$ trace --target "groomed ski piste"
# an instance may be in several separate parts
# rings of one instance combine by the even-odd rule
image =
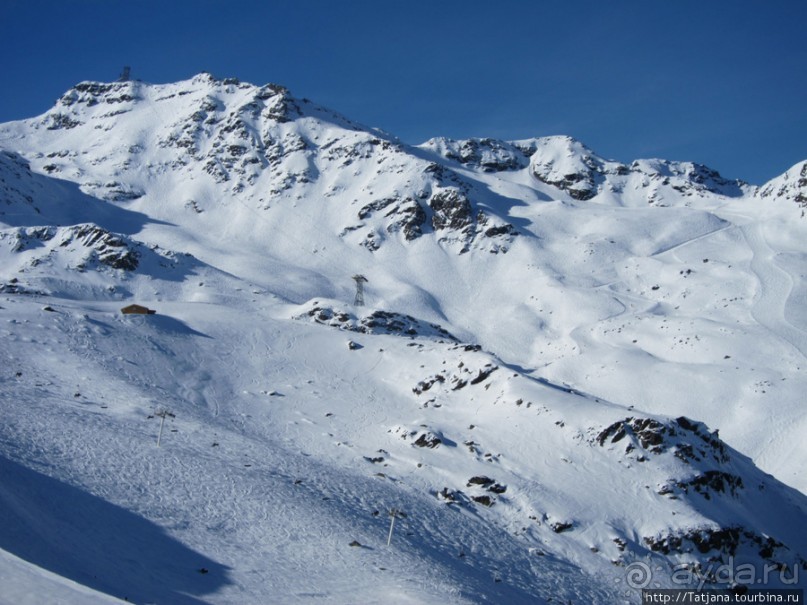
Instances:
[[[434,139],[415,148],[270,85],[260,87],[204,74],[177,84],[81,83],[41,117],[0,125],[0,468],[0,603],[66,603],[637,603],[645,587],[714,586],[716,571],[748,565],[757,572],[752,587],[805,587],[807,508],[803,411],[807,346],[805,163],[760,188],[728,180],[698,164],[643,159],[627,165],[605,160],[575,140],[560,136],[515,141]],[[120,310],[133,302],[157,311],[150,315],[123,315]],[[356,305],[356,276],[364,276],[364,305]]]

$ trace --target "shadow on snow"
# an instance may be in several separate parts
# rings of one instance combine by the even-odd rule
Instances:
[[[229,583],[228,568],[178,542],[152,522],[84,491],[0,457],[0,548],[47,570],[98,591],[134,602],[168,602],[179,605],[196,605],[204,602],[199,596],[215,592]]]

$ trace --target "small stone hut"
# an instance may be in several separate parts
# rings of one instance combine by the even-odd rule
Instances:
[[[143,315],[154,314],[157,312],[144,306],[136,304],[131,304],[127,306],[122,308],[121,311],[124,314],[138,314]]]

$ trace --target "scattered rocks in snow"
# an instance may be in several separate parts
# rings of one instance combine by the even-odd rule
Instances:
[[[602,447],[626,441],[625,453],[633,455],[638,462],[645,462],[649,459],[639,452],[646,451],[656,455],[670,452],[680,461],[691,466],[701,467],[698,473],[686,479],[669,479],[656,490],[658,494],[674,499],[690,493],[698,493],[708,500],[728,496],[737,498],[744,485],[742,477],[721,468],[708,468],[713,465],[726,465],[730,460],[728,449],[715,432],[711,432],[701,423],[692,421],[685,417],[679,417],[674,422],[663,423],[657,420],[645,418],[630,418],[614,423],[599,433],[595,439]]]
[[[738,186],[701,166],[659,162],[637,162],[630,166],[604,161],[570,143],[555,140],[546,145],[536,142],[522,145],[486,140],[446,143],[438,153],[451,160],[421,170],[392,165],[404,151],[396,143],[358,131],[340,131],[327,145],[316,142],[317,136],[296,128],[291,122],[301,115],[301,106],[281,87],[270,85],[254,91],[235,80],[211,82],[210,95],[198,97],[193,107],[157,135],[165,158],[176,150],[176,158],[153,164],[157,174],[177,169],[195,170],[201,178],[229,184],[218,192],[241,191],[262,174],[267,178],[259,183],[270,200],[259,200],[268,213],[278,213],[297,196],[302,205],[315,202],[305,198],[305,186],[315,180],[327,184],[335,180],[327,170],[328,163],[356,170],[354,182],[377,190],[358,197],[350,213],[365,204],[358,213],[363,224],[343,230],[345,239],[366,237],[365,245],[373,251],[396,238],[403,244],[425,236],[456,244],[464,253],[486,238],[498,241],[490,246],[491,253],[516,233],[516,228],[493,215],[505,198],[457,172],[455,161],[470,169],[488,172],[531,168],[524,172],[563,190],[562,199],[584,200],[609,192],[636,177],[647,177],[647,201],[670,202],[654,192],[670,188],[685,196],[710,189],[729,193]],[[596,458],[622,457],[622,450],[631,456],[631,461],[649,461],[643,466],[630,465],[632,478],[623,479],[620,467],[613,463],[615,483],[660,485],[657,493],[686,501],[671,503],[659,497],[660,511],[691,505],[696,512],[710,514],[719,508],[702,500],[729,496],[738,500],[727,502],[726,510],[744,512],[742,502],[755,475],[733,474],[742,468],[720,466],[729,461],[729,451],[715,433],[684,417],[674,420],[629,417],[594,432],[590,454]],[[84,271],[88,269],[135,271],[148,264],[148,249],[135,241],[90,224],[71,228],[37,227],[3,230],[3,234],[18,231],[26,237],[15,240],[11,234],[4,241],[28,256],[25,269],[52,264],[59,254],[71,252],[71,267]],[[702,553],[716,557],[754,548],[761,557],[784,561],[788,555],[786,547],[772,537],[737,526],[677,529],[644,539],[646,547],[661,554]],[[461,403],[472,399],[476,410],[484,388],[504,382],[495,365],[470,354],[481,350],[478,345],[455,344],[447,365],[422,369],[425,377],[412,389],[428,406],[446,394]],[[70,165],[76,152],[51,152],[38,170],[76,179],[72,171],[83,165],[94,181],[82,183],[85,190],[109,200],[125,201],[145,194],[127,180],[127,171],[137,166],[138,156],[146,151],[141,145],[122,145],[130,156],[121,161],[111,151],[85,158]],[[366,334],[395,334],[408,338],[427,338],[455,342],[456,338],[439,326],[402,314],[376,311],[362,317],[316,302],[298,318]],[[142,84],[102,85],[91,83],[77,86],[46,119],[45,127],[65,129],[83,127],[84,115],[72,111],[105,104],[115,111],[126,111]],[[449,504],[457,502],[487,506],[508,501],[497,497],[507,491],[508,487],[485,475],[475,475],[468,482],[466,493],[444,487],[436,496]],[[444,453],[453,443],[433,427],[423,426],[415,429],[401,428],[404,446],[410,457],[450,460]],[[534,415],[524,413],[532,391],[502,390],[493,403],[502,402],[522,426]],[[196,220],[191,213],[216,212],[214,195],[198,204],[182,195],[164,203],[179,205],[182,220]],[[807,203],[803,193],[807,176],[807,164],[802,164],[783,185],[795,200]],[[464,443],[476,460],[463,453],[452,472],[471,462],[495,461],[496,455],[483,452],[478,443],[467,439]],[[579,417],[564,410],[564,420],[557,420],[557,427],[569,427],[551,436],[559,441],[577,434]],[[672,297],[673,281],[656,275],[641,285],[644,290]],[[321,212],[300,212],[300,217],[329,216],[346,200],[328,192]],[[724,256],[711,248],[687,260],[703,259],[708,274],[723,264],[713,260]],[[668,454],[664,461],[684,470],[673,479],[651,474],[663,465],[651,462]],[[239,100],[231,108],[217,95],[222,87],[237,88]],[[560,534],[575,528],[572,521],[561,519],[546,525]],[[389,176],[396,170],[412,172],[400,177],[418,181],[409,189]],[[702,277],[682,268],[679,281],[689,285]],[[13,280],[0,287],[3,292],[24,292],[24,286]],[[372,465],[395,459],[386,454],[364,457]],[[623,535],[642,536],[641,529],[627,523]],[[480,415],[487,427],[480,441],[499,429]],[[490,463],[479,467],[495,475],[506,470]],[[350,424],[353,411],[346,407],[338,412]],[[115,166],[114,180],[98,177],[105,171]],[[625,540],[614,538],[615,547],[623,552],[628,546]],[[394,352],[415,356],[417,351],[398,346]],[[373,181],[372,170],[381,165],[388,173],[375,172],[383,178]],[[34,216],[33,199],[19,198]],[[103,116],[86,114],[91,120],[85,128],[91,128]],[[454,416],[455,426],[465,426],[470,419]],[[430,481],[430,463],[420,475]],[[565,152],[569,150],[577,161],[566,162]],[[246,188],[242,201],[250,203],[250,190]],[[772,195],[784,195],[778,188],[768,187]],[[348,341],[350,351],[360,347],[353,341]],[[518,454],[508,444],[507,454]],[[431,409],[419,413],[439,415]],[[570,389],[561,397],[576,395]],[[481,210],[480,198],[489,206]],[[651,339],[640,337],[643,346]],[[423,350],[422,343],[409,344]],[[362,547],[355,539],[350,546]],[[355,140],[350,140],[350,132],[356,132]],[[319,133],[324,139],[335,135]],[[312,225],[329,226],[326,221]],[[416,452],[408,446],[424,448]],[[155,200],[144,200],[144,207]],[[281,396],[274,390],[267,395]],[[541,192],[550,190],[539,184]],[[510,468],[515,477],[520,471]],[[390,422],[408,422],[402,418]],[[589,523],[581,518],[577,524]]]
[[[363,317],[359,318],[351,312],[335,310],[331,307],[322,305],[317,301],[312,301],[310,309],[293,317],[300,321],[308,319],[317,323],[355,332],[370,334],[384,334],[404,336],[413,338],[420,337],[457,342],[457,339],[441,326],[423,321],[408,315],[378,310],[374,311]]]
[[[792,552],[782,543],[772,537],[759,534],[736,526],[721,528],[696,528],[643,538],[643,542],[653,551],[664,554],[680,554],[696,552],[703,554],[714,552],[720,555],[735,556],[743,545],[755,550],[761,558],[771,561],[775,557],[778,561],[777,567],[789,559],[798,565],[802,565],[804,561],[801,556]]]
[[[499,367],[489,362],[479,367],[473,367],[460,359],[456,370],[442,372],[433,374],[419,381],[412,390],[415,394],[420,395],[430,390],[436,385],[444,385],[447,391],[458,391],[469,385],[478,385],[486,381],[494,371],[495,372]]]
[[[506,492],[507,487],[498,483],[493,479],[483,475],[471,477],[465,486],[476,489],[484,488],[489,494],[475,495],[470,498],[474,501],[488,507],[492,506],[496,500],[491,494],[495,494],[499,495]]]
[[[498,369],[498,367],[491,364],[486,364],[485,368],[479,369],[476,376],[470,380],[470,385],[475,385],[480,383],[487,379],[492,373]]]
[[[445,486],[441,491],[437,492],[436,496],[440,500],[450,505],[454,504],[463,505],[474,502],[490,508],[495,502],[494,498],[487,494],[468,496],[460,490],[453,490]]]
[[[712,494],[729,494],[736,497],[738,490],[744,488],[742,478],[734,474],[718,470],[707,470],[690,479],[681,481],[668,483],[661,487],[658,492],[661,495],[669,495],[677,494],[679,490],[688,493],[690,489],[702,495],[707,499],[711,499]]]
[[[445,382],[445,377],[441,374],[437,374],[420,381],[412,390],[415,393],[419,395],[425,392],[430,390],[435,383],[441,383]]]
[[[455,447],[457,443],[447,438],[441,431],[429,429],[425,425],[417,429],[409,429],[399,426],[389,430],[388,432],[399,436],[404,440],[412,440],[412,445],[421,448],[433,449],[443,444],[450,447]]]
[[[47,296],[50,294],[44,291],[32,289],[18,282],[15,278],[6,283],[0,283],[0,293],[5,294],[17,294],[24,295]]]
[[[770,197],[789,200],[803,207],[807,207],[807,160],[797,164],[780,176],[772,180],[762,187],[757,194],[761,198],[765,199]]]

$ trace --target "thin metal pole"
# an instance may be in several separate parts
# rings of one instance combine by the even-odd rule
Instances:
[[[166,414],[162,414],[161,417],[161,421],[160,426],[157,443],[157,446],[160,447],[161,437],[163,431],[163,427],[165,420],[165,418]]]
[[[390,528],[388,536],[387,545],[389,548],[391,541],[391,540],[393,533],[394,523],[396,516],[396,511],[392,510],[390,514],[391,514],[391,521]]]

